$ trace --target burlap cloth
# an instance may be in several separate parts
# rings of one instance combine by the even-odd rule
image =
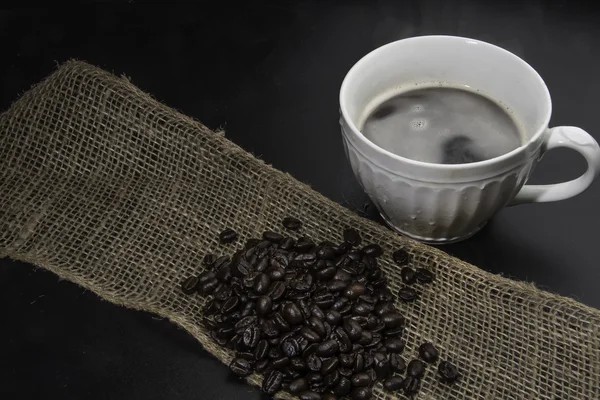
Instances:
[[[425,288],[417,304],[396,304],[408,318],[406,359],[416,356],[417,345],[427,340],[438,345],[442,358],[451,358],[460,368],[464,378],[454,386],[439,384],[433,371],[428,372],[416,399],[600,399],[600,312],[574,301],[539,290],[533,286],[492,275],[430,247],[402,238],[377,224],[357,216],[283,173],[275,170],[200,123],[157,102],[128,81],[81,62],[68,62],[50,77],[22,96],[0,119],[0,255],[38,265],[84,287],[115,304],[151,312],[170,319],[198,339],[204,348],[227,364],[232,355],[211,341],[201,323],[201,310],[204,300],[199,296],[184,296],[179,289],[183,278],[202,271],[201,260],[205,252],[232,253],[232,248],[219,246],[216,234],[228,226],[236,229],[243,239],[260,234],[265,228],[280,230],[280,220],[289,214],[304,220],[303,232],[316,240],[340,240],[342,229],[349,225],[359,228],[367,242],[381,243],[387,251],[380,264],[390,278],[393,288],[398,288],[399,272],[390,261],[390,250],[403,246],[413,254],[415,266],[429,266],[437,272],[436,283]],[[379,399],[390,398],[379,389],[374,391]],[[254,385],[260,381],[254,376],[249,379]]]

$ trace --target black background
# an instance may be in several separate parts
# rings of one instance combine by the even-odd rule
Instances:
[[[478,38],[504,47],[528,61],[545,79],[553,98],[552,125],[578,125],[600,139],[598,120],[600,81],[598,73],[600,28],[598,8],[571,1],[315,1],[254,1],[244,5],[222,2],[188,5],[126,3],[0,11],[2,43],[0,105],[3,110],[31,85],[52,72],[58,63],[75,57],[131,78],[133,83],[165,103],[200,120],[213,129],[224,128],[231,140],[334,200],[366,216],[377,219],[344,158],[338,123],[338,90],[346,71],[364,54],[385,43],[405,37],[428,34],[447,34]],[[34,267],[6,259],[0,260],[0,398],[103,399],[261,399],[261,393],[229,377],[227,368],[209,356],[190,335],[163,320],[103,302],[93,294]],[[599,273],[597,258],[600,188],[598,182],[581,196],[557,203],[525,205],[504,210],[480,233],[468,241],[442,248],[486,270],[525,281],[600,308]],[[557,150],[545,155],[532,180],[535,184],[570,180],[586,170],[583,160],[572,152]]]

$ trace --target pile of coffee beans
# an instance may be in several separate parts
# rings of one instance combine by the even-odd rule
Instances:
[[[403,250],[393,251],[392,260],[402,268],[401,276],[405,285],[395,296],[389,289],[377,261],[385,251],[377,244],[363,245],[360,233],[351,227],[343,231],[343,241],[337,244],[327,241],[318,244],[303,236],[297,239],[271,231],[264,232],[261,239],[249,239],[243,248],[235,252],[232,257],[207,254],[202,261],[207,270],[199,276],[191,276],[182,283],[182,291],[187,294],[197,293],[210,297],[204,308],[203,320],[215,342],[236,352],[229,369],[235,374],[244,377],[256,372],[264,375],[262,389],[270,396],[283,389],[304,400],[349,398],[355,400],[371,399],[373,385],[381,381],[385,390],[392,392],[401,390],[408,396],[418,392],[428,364],[438,362],[438,351],[432,343],[423,343],[418,350],[420,358],[407,362],[401,355],[405,347],[402,335],[406,322],[404,317],[393,305],[395,298],[408,302],[418,300],[418,293],[411,285],[415,283],[427,284],[434,281],[435,275],[427,269],[413,270],[409,253]],[[445,383],[454,382],[459,376],[458,368],[448,361],[441,361],[438,367],[440,378]],[[234,243],[239,235],[230,228],[218,235],[222,244]],[[291,216],[283,220],[283,227],[294,232],[302,227],[302,222]]]

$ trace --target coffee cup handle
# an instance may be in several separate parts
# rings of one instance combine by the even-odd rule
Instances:
[[[600,172],[600,149],[598,144],[592,136],[580,128],[569,126],[561,126],[549,129],[549,133],[546,137],[542,151],[542,155],[549,150],[560,147],[565,147],[577,151],[586,159],[587,165],[587,170],[579,177],[573,180],[557,184],[539,185],[524,185],[509,205],[537,202],[547,202],[563,200],[576,196],[588,188],[596,177]]]

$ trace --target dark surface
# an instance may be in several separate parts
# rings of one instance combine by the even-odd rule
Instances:
[[[52,72],[57,63],[75,57],[131,78],[134,83],[163,102],[206,123],[211,128],[224,128],[231,140],[347,207],[374,217],[344,157],[337,120],[339,87],[346,71],[365,53],[389,41],[422,34],[449,34],[472,37],[498,44],[522,57],[541,73],[552,93],[554,105],[552,125],[579,125],[600,140],[598,118],[600,85],[598,41],[600,37],[599,11],[568,1],[538,2],[435,1],[402,1],[330,2],[252,2],[254,6],[218,7],[100,6],[71,9],[0,11],[3,52],[0,68],[2,110],[29,86]],[[113,306],[71,283],[59,281],[53,274],[5,259],[0,261],[0,310],[4,319],[0,332],[0,398],[101,399],[196,399],[261,398],[261,393],[238,382],[187,333],[150,315]],[[521,206],[504,210],[481,233],[467,241],[443,249],[486,270],[529,282],[600,308],[598,244],[600,184],[596,184],[578,198],[556,203]],[[586,168],[578,155],[557,150],[546,156],[532,180],[539,183],[557,182],[577,176]]]

